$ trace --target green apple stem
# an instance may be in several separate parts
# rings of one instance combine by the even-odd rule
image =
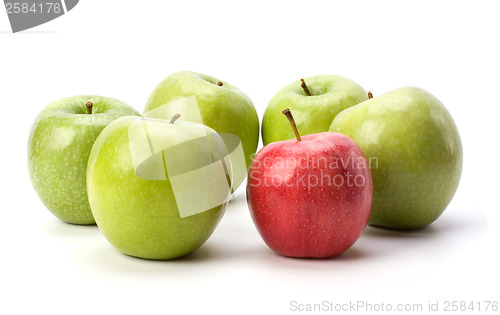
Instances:
[[[301,86],[306,94],[307,96],[311,96],[312,94],[311,95],[310,91],[307,86],[303,78],[300,79],[301,83]]]
[[[295,134],[297,141],[301,141],[301,138],[297,128],[296,124],[292,115],[290,109],[286,109],[281,112],[287,117]]]
[[[181,117],[182,116],[178,113],[174,115],[171,119],[169,123],[172,124],[174,124],[177,119]]]
[[[86,108],[87,114],[92,114],[93,105],[94,104],[90,101],[86,103]]]
[[[222,86],[223,84],[220,80],[217,84],[217,86]]]
[[[373,95],[371,91],[369,91],[368,94],[368,99],[372,99],[373,97]]]

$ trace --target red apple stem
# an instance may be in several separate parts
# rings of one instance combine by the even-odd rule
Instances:
[[[94,103],[90,101],[86,103],[86,108],[87,114],[92,114],[93,104]]]
[[[312,94],[311,95],[310,91],[307,86],[303,78],[300,79],[301,83],[301,86],[304,91],[305,92],[307,96],[311,96]]]
[[[301,141],[301,138],[299,133],[294,119],[291,113],[290,109],[286,109],[281,112],[287,117],[295,134],[297,141]]]
[[[217,86],[222,86],[223,84],[220,80],[217,84]]]
[[[372,99],[373,97],[373,95],[371,91],[368,91],[368,99]]]
[[[172,124],[174,124],[177,119],[181,117],[182,116],[178,113],[174,115],[171,119],[169,123]]]

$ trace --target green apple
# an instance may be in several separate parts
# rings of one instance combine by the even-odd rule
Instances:
[[[128,105],[116,99],[91,95],[84,95],[64,98],[50,104],[41,112],[33,123],[28,142],[28,167],[33,187],[46,207],[57,217],[67,223],[86,225],[95,223],[88,202],[86,188],[86,172],[88,157],[95,140],[105,126],[120,117],[130,115],[140,115],[137,111]]]
[[[332,122],[330,131],[340,132],[352,138],[358,143],[369,160],[373,178],[374,191],[372,212],[369,223],[372,225],[398,229],[415,229],[429,225],[441,215],[451,200],[458,186],[462,168],[462,146],[457,128],[449,112],[437,98],[424,90],[414,87],[403,87],[374,98],[343,111]]]
[[[367,93],[363,88],[353,81],[347,78],[336,75],[317,75],[296,81],[283,88],[271,99],[265,111],[262,124],[262,133],[264,145],[274,142],[292,139],[294,135],[286,118],[282,115],[282,111],[287,107],[293,112],[297,127],[301,135],[313,134],[328,131],[331,123],[335,116],[343,110],[364,101],[368,98]]]
[[[165,120],[125,117],[115,121],[105,128],[97,139],[90,155],[87,176],[87,185],[89,201],[97,224],[109,242],[122,253],[132,256],[149,259],[162,260],[177,258],[190,253],[200,247],[211,235],[224,213],[231,191],[227,175],[224,171],[231,168],[221,156],[227,155],[223,152],[224,142],[211,128],[196,123],[180,121],[170,124]]]
[[[204,74],[197,73],[186,71],[182,71],[170,75],[159,84],[152,92],[145,106],[144,113],[176,100],[195,95],[203,123],[217,132],[237,135],[241,140],[247,167],[249,166],[253,155],[256,151],[259,138],[259,122],[257,113],[249,97],[240,90],[226,82]],[[236,188],[237,186],[241,183],[236,183]],[[187,119],[184,115],[183,120]]]

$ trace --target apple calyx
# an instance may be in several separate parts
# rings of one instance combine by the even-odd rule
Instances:
[[[220,80],[217,84],[217,86],[222,86],[223,84]]]
[[[368,93],[368,99],[372,99],[373,97],[373,95],[371,91],[368,91],[367,95]]]
[[[287,117],[295,134],[297,141],[301,142],[301,138],[297,128],[296,124],[289,108],[286,109],[281,112]]]
[[[170,124],[174,124],[177,119],[181,117],[182,116],[178,113],[174,115],[169,122]]]
[[[305,92],[307,96],[312,96],[312,95],[305,82],[303,78],[300,79],[301,83],[301,86],[304,91]]]
[[[90,101],[86,103],[86,110],[87,114],[92,114],[93,102]]]

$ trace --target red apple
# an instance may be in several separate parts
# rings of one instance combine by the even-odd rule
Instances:
[[[247,187],[247,199],[253,220],[262,238],[271,249],[283,256],[324,258],[338,255],[354,244],[366,227],[371,212],[373,188],[371,174],[367,160],[359,146],[350,138],[339,133],[325,132],[300,137],[289,111],[282,111],[289,119],[295,132],[297,139],[271,143],[258,152],[250,166]]]

